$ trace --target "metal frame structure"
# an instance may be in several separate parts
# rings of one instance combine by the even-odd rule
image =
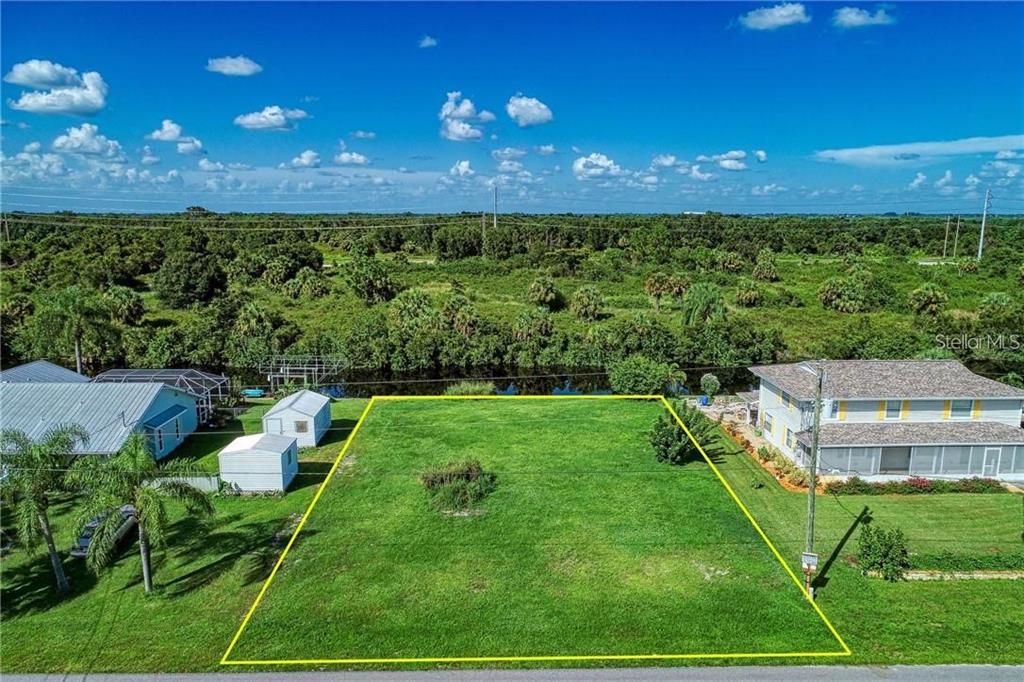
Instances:
[[[226,376],[209,373],[194,369],[113,369],[104,372],[93,378],[92,382],[109,383],[161,383],[184,391],[196,399],[198,421],[201,423],[209,423],[213,413],[213,402],[227,399],[229,392],[229,381]]]
[[[336,355],[274,355],[266,358],[259,363],[259,372],[265,375],[270,386],[271,392],[275,392],[280,386],[294,381],[301,380],[303,386],[320,386],[339,374],[343,368],[343,357]]]

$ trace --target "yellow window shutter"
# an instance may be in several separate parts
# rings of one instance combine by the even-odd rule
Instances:
[[[944,401],[943,415],[943,419],[948,420],[951,416],[951,400]]]
[[[981,400],[974,400],[972,408],[972,419],[979,419],[981,415]]]
[[[903,400],[901,407],[901,412],[900,417],[903,421],[909,419],[910,413],[910,400]]]
[[[878,420],[883,421],[886,416],[886,401],[878,401]]]
[[[839,412],[838,416],[840,421],[845,421],[846,415],[847,401],[840,401],[839,406]]]

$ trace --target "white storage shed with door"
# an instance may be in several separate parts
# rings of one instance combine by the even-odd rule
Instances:
[[[268,434],[291,436],[296,439],[300,448],[315,446],[329,429],[331,421],[330,406],[330,399],[322,394],[307,390],[302,390],[280,400],[263,415],[263,431]]]
[[[236,438],[219,453],[220,478],[234,490],[241,492],[273,492],[286,490],[298,472],[297,440],[293,437],[260,433]]]

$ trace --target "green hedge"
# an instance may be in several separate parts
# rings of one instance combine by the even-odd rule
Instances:
[[[869,482],[855,476],[845,480],[830,481],[825,487],[826,492],[845,495],[919,494],[948,493],[1005,493],[1009,491],[996,479],[976,477],[953,480],[936,480],[920,477],[912,477],[902,480],[879,482]]]
[[[911,567],[918,570],[971,571],[1024,570],[1024,551],[1016,553],[986,554],[960,554],[952,552],[945,552],[933,554],[917,554],[910,556]]]

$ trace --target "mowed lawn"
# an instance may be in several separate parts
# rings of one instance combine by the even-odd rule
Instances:
[[[658,402],[542,399],[507,401],[377,401],[233,651],[230,660],[475,657],[840,651],[840,646],[703,460],[679,466],[657,463],[646,434],[663,409]],[[433,510],[418,475],[434,466],[472,457],[497,476],[497,489],[481,503],[478,514],[456,516]]]
[[[1024,553],[1024,494],[945,494],[941,495],[817,496],[816,545],[823,571],[816,599],[854,653],[847,664],[976,663],[1024,664],[1024,579],[889,582],[863,576],[848,560],[857,553],[858,519],[864,511],[877,526],[903,529],[912,558],[948,553],[971,556]],[[785,491],[760,465],[721,434],[718,442],[710,445],[719,455],[718,467],[792,566],[799,571],[805,536],[806,494]]]

